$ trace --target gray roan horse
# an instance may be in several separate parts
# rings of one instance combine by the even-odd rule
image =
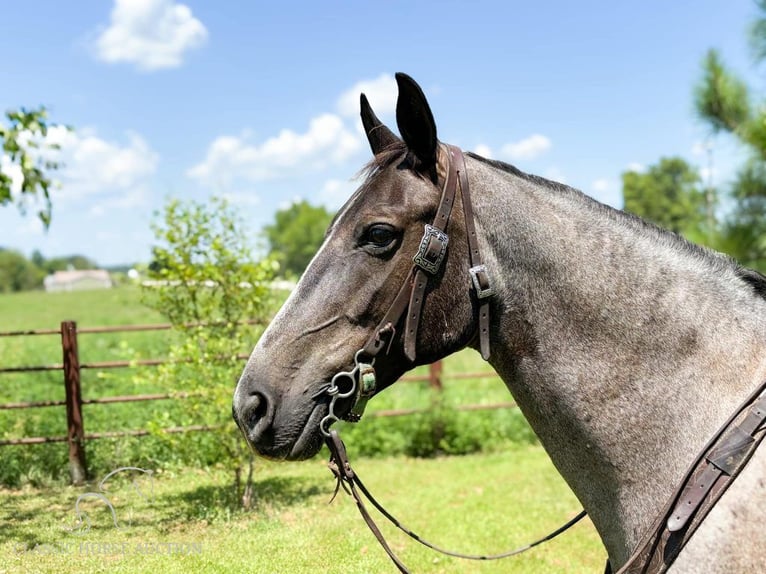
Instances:
[[[319,425],[332,409],[328,387],[336,372],[352,370],[359,351],[384,341],[375,363],[377,391],[391,385],[408,369],[440,359],[467,346],[480,349],[480,309],[488,303],[489,362],[503,379],[556,466],[591,517],[615,570],[624,565],[658,520],[695,458],[740,404],[766,380],[766,278],[717,253],[693,245],[671,233],[595,201],[569,187],[521,172],[509,165],[468,153],[447,231],[449,242],[443,263],[431,274],[417,275],[412,256],[419,252],[425,224],[432,225],[455,154],[437,139],[435,123],[423,93],[410,77],[397,73],[399,92],[396,115],[401,139],[380,122],[362,94],[362,121],[374,155],[362,184],[335,217],[320,248],[293,293],[256,345],[235,391],[232,413],[254,451],[271,459],[300,460],[316,455],[326,437]],[[671,572],[720,573],[765,571],[766,565],[766,448],[747,453],[740,473],[708,513],[671,567]],[[395,322],[382,325],[383,318],[415,279],[426,276],[414,341],[406,342],[405,311],[394,313]],[[472,224],[486,271],[480,286],[472,267],[466,226]],[[355,401],[342,398],[332,404],[338,416],[348,415]],[[470,189],[473,214],[467,214],[459,197]],[[750,434],[761,439],[764,430],[759,422]]]

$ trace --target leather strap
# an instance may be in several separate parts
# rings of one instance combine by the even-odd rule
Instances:
[[[737,409],[714,435],[696,458],[650,530],[626,563],[616,574],[658,574],[666,572],[707,515],[745,466],[766,435],[763,431],[766,417],[766,381],[764,381]],[[738,425],[734,424],[749,407],[747,414]],[[609,565],[607,572],[612,572]]]
[[[363,518],[375,537],[402,574],[409,574],[409,571],[389,546],[377,525],[368,512],[363,500],[359,495],[356,489],[357,478],[349,462],[344,444],[335,430],[331,430],[326,442],[331,452],[331,458],[328,465],[338,481],[333,499],[341,486],[353,497]]]
[[[473,210],[469,192],[469,187],[464,157],[460,149],[453,146],[448,146],[457,171],[463,206],[466,229],[466,233],[469,250],[469,259],[476,295],[479,301],[479,334],[481,355],[484,360],[488,360],[490,356],[489,327],[489,303],[488,298],[492,293],[486,270],[482,263],[475,227]]]
[[[474,218],[464,157],[461,150],[455,146],[445,145],[448,166],[437,211],[432,224],[426,228],[419,252],[415,257],[413,268],[397,294],[391,306],[363,347],[363,352],[371,358],[376,357],[386,345],[390,346],[402,317],[406,312],[403,340],[404,355],[413,363],[416,358],[417,336],[430,273],[438,272],[445,254],[448,240],[446,233],[459,185],[462,198],[468,246],[471,278],[479,304],[478,328],[482,358],[489,359],[489,296],[493,294],[487,273],[481,259],[475,228]]]
[[[414,361],[416,357],[416,343],[422,307],[424,302],[428,277],[425,270],[416,264],[416,271],[413,283],[406,322],[404,338],[404,349],[405,355],[410,361]],[[454,204],[458,182],[454,159],[450,157],[448,163],[448,168],[437,211],[432,224],[433,228],[446,234],[447,229]],[[436,239],[432,238],[428,242],[427,252],[438,248]],[[446,146],[449,151],[450,146]]]
[[[331,430],[326,442],[331,454],[328,466],[335,476],[337,481],[335,496],[341,487],[354,499],[359,510],[368,527],[402,574],[410,574],[406,567],[391,549],[374,520],[369,513],[364,502],[365,498],[388,520],[400,530],[421,544],[444,555],[464,559],[482,561],[498,560],[520,554],[558,536],[573,526],[585,517],[586,513],[582,511],[566,523],[551,533],[533,542],[503,553],[492,555],[472,555],[446,550],[424,539],[405,526],[379,503],[364,485],[359,476],[351,467],[345,447],[336,430]]]
[[[407,308],[410,298],[410,293],[413,277],[413,271],[411,270],[401,287],[391,306],[363,348],[364,354],[372,358],[376,357],[383,349],[386,345],[386,335],[389,347],[393,340],[396,331],[396,327]]]
[[[721,444],[709,453],[706,457],[706,466],[696,479],[688,483],[682,492],[681,497],[667,521],[667,529],[672,532],[681,530],[687,523],[688,519],[697,511],[720,477],[725,474],[730,477],[742,461],[750,446],[756,439],[752,436],[763,423],[766,416],[766,395],[754,403],[745,419],[739,425],[732,428],[725,434]]]
[[[409,303],[409,309],[406,320],[404,339],[404,351],[405,355],[409,360],[414,362],[416,355],[416,345],[422,307],[425,297],[425,292],[427,284],[427,277],[426,273],[423,269],[417,268],[415,272]]]

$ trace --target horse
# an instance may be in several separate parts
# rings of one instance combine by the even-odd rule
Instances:
[[[558,470],[589,515],[616,570],[628,564],[707,442],[749,394],[766,380],[766,278],[726,256],[694,244],[637,217],[602,204],[572,188],[439,142],[431,108],[415,80],[398,73],[397,135],[378,119],[364,94],[360,97],[362,123],[374,157],[363,170],[361,184],[331,222],[323,243],[297,285],[254,348],[234,392],[233,416],[250,446],[261,456],[281,460],[306,460],[319,452],[333,420],[350,416],[356,402],[348,391],[329,397],[337,373],[353,374],[367,355],[374,356],[375,386],[371,396],[390,386],[406,371],[469,347],[479,350],[501,377]],[[673,573],[763,572],[766,561],[766,450],[750,451],[739,474],[707,512],[670,567]],[[446,227],[433,231],[450,185],[464,201],[454,200]],[[413,263],[413,253],[435,266],[429,273]],[[753,435],[763,438],[759,425]],[[480,253],[480,266],[471,258]]]

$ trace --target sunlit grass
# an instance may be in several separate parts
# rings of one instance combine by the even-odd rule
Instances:
[[[73,506],[79,495],[98,487],[62,487],[43,490],[0,491],[0,572],[206,572],[365,573],[396,571],[358,516],[353,501],[342,495],[331,505],[327,504],[334,482],[320,459],[304,463],[280,464],[257,462],[255,508],[247,513],[238,511],[229,473],[196,471],[162,472],[156,477],[152,501],[137,497],[127,481],[108,490],[124,529],[115,530],[103,503],[89,502],[92,530],[78,534],[70,530],[77,524]],[[494,454],[421,460],[400,458],[351,461],[375,495],[409,527],[438,544],[461,551],[480,553],[497,552],[525,543],[554,529],[580,509],[577,502],[539,447],[525,447]],[[380,520],[381,527],[395,550],[414,572],[447,573],[511,572],[516,573],[597,572],[602,568],[605,554],[590,523],[582,523],[561,537],[522,556],[492,563],[470,562],[440,556],[414,543]],[[147,492],[146,478],[142,478],[142,491]]]

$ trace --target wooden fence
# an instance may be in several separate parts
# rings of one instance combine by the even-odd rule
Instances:
[[[87,474],[85,447],[86,440],[127,436],[144,436],[150,434],[148,430],[143,429],[89,433],[85,433],[82,405],[162,400],[188,398],[188,393],[163,393],[116,396],[82,399],[81,371],[88,369],[110,369],[160,365],[167,363],[168,359],[150,359],[80,363],[78,347],[80,334],[167,330],[173,327],[169,324],[160,324],[78,328],[75,321],[63,321],[59,329],[28,330],[0,332],[0,337],[45,336],[60,335],[63,362],[43,365],[0,367],[0,374],[26,372],[61,371],[63,375],[64,400],[52,400],[8,403],[0,404],[0,410],[23,409],[62,406],[66,406],[67,432],[66,436],[44,436],[24,437],[0,440],[0,446],[41,444],[46,443],[67,442],[69,450],[69,470],[73,484],[79,484],[85,481]],[[441,361],[429,365],[429,373],[425,375],[410,375],[403,377],[403,381],[418,382],[428,382],[431,387],[438,390],[443,389],[443,374]],[[486,410],[516,407],[512,401],[494,404],[462,405],[456,408],[463,411]],[[409,415],[419,413],[422,409],[399,409],[378,411],[370,415],[381,417]],[[211,430],[209,426],[202,425],[162,428],[165,433],[178,433]],[[452,374],[449,379],[475,379],[497,376],[494,372]],[[248,355],[238,355],[244,361]]]

